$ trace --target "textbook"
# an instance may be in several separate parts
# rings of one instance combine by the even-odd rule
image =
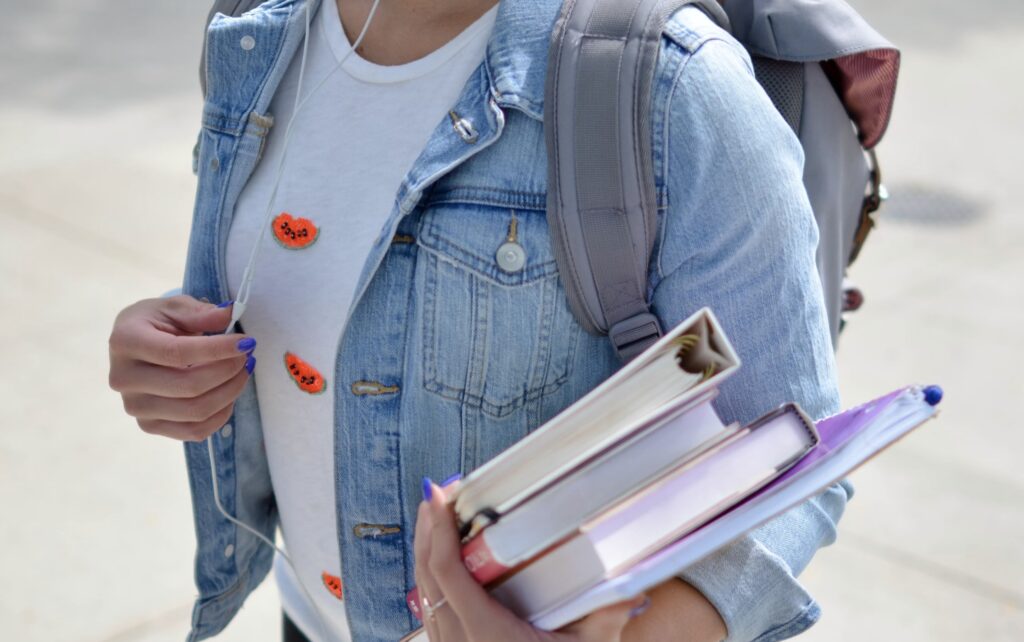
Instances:
[[[561,554],[573,570],[564,575],[585,571],[587,580],[557,580],[557,572],[533,570],[529,563],[486,588],[500,601],[539,628],[553,631],[604,606],[631,598],[677,575],[680,571],[769,520],[824,490],[936,415],[942,392],[938,386],[908,386],[816,423],[817,443],[787,469],[776,470],[767,483],[759,483],[755,478],[756,467],[726,473],[720,454],[758,433],[775,418],[797,408],[792,403],[758,421],[763,425],[722,441],[716,448],[682,467],[685,472],[702,469],[719,481],[747,479],[750,492],[736,502],[715,503],[677,477],[667,476],[643,492],[607,512],[602,530],[584,529],[588,544],[578,543]],[[660,540],[655,551],[634,549],[645,527],[634,519],[650,519],[665,534],[672,529],[659,521],[688,507],[698,517],[678,528],[683,534],[668,542],[653,536],[648,541]],[[418,594],[415,588],[409,595],[409,608],[419,618]],[[594,541],[612,543],[603,536],[609,532],[625,535],[624,539],[603,547]],[[422,642],[428,638],[421,629],[404,638]],[[704,502],[705,514],[686,502]],[[675,494],[667,490],[674,486],[666,479],[676,479]],[[543,584],[554,579],[560,583],[549,588]],[[587,556],[587,547],[597,558]],[[761,455],[759,447],[749,451]]]
[[[467,476],[454,494],[454,506],[462,535],[473,535],[529,499],[600,456],[619,447],[632,436],[686,410],[694,400],[714,389],[740,366],[740,361],[710,309],[704,308],[679,324],[645,351],[583,397],[502,453]]]
[[[679,414],[667,417],[634,435],[619,446],[572,472],[560,482],[543,491],[477,533],[463,545],[462,556],[467,567],[479,583],[488,584],[519,564],[541,553],[544,549],[576,532],[581,525],[612,505],[652,482],[687,460],[710,450],[739,431],[738,425],[725,426],[711,404],[718,392],[711,390],[685,406]]]
[[[673,577],[682,570],[755,528],[819,493],[846,476],[937,414],[943,391],[937,386],[907,386],[862,405],[817,422],[819,444],[789,470],[751,497],[708,523],[616,576],[608,579],[560,603],[522,615],[540,629],[555,630],[604,606],[633,597]]]
[[[490,590],[492,595],[519,615],[529,615],[556,604],[605,579],[621,573],[744,499],[784,472],[819,442],[814,425],[795,404],[789,404],[736,433],[698,457],[685,461],[669,474],[582,525],[577,534],[519,570]]]

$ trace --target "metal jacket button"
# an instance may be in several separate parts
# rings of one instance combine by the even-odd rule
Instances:
[[[396,525],[358,523],[353,528],[353,532],[356,537],[363,538],[370,538],[397,533],[401,531],[400,527]]]
[[[511,273],[519,271],[525,266],[526,260],[526,252],[520,244],[513,242],[505,242],[498,249],[496,257],[498,265],[503,271]]]
[[[241,38],[240,43],[241,48],[246,51],[252,50],[255,46],[256,43],[254,37],[250,35],[246,35]]]
[[[498,249],[496,255],[496,259],[500,269],[506,272],[511,273],[517,272],[523,268],[526,262],[526,254],[524,249],[518,242],[518,221],[514,213],[509,224],[508,232],[504,243]]]
[[[454,129],[458,134],[466,143],[473,144],[478,140],[478,132],[470,121],[456,113],[454,110],[450,110],[449,115]]]
[[[370,381],[361,380],[354,382],[351,386],[352,393],[358,396],[371,395],[377,395],[394,393],[398,392],[399,387],[394,385],[385,385],[377,381]]]

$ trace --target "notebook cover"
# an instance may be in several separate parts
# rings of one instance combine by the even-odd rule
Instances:
[[[914,386],[899,389],[872,401],[817,422],[819,446],[763,489],[704,526],[636,565],[628,571],[530,618],[534,625],[547,630],[553,630],[602,606],[631,597],[650,586],[656,584],[779,514],[798,504],[847,475],[935,415],[937,399],[928,400],[923,388]],[[893,423],[888,432],[879,428],[862,437],[862,433],[872,428],[872,422],[895,401],[904,397],[914,405],[915,412]]]

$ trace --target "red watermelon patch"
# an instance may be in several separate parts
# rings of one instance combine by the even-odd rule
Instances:
[[[273,219],[272,228],[275,238],[279,244],[288,249],[302,249],[311,246],[317,239],[319,235],[319,228],[309,219],[298,217],[294,217],[285,211]]]
[[[343,599],[343,592],[342,583],[340,577],[332,575],[324,571],[322,574],[322,580],[324,585],[330,592],[333,595],[339,600]]]

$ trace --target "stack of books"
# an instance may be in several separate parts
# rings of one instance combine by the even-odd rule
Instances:
[[[512,447],[467,476],[450,496],[463,538],[462,557],[469,572],[499,601],[540,628],[554,630],[606,605],[632,597],[661,582],[776,515],[817,493],[935,414],[941,391],[936,387],[908,387],[815,424],[795,403],[785,404],[746,426],[723,423],[713,405],[719,385],[740,367],[740,361],[711,311],[703,308],[591,392]],[[420,602],[415,589],[408,598],[409,609],[420,618]],[[406,639],[427,639],[424,633]]]

